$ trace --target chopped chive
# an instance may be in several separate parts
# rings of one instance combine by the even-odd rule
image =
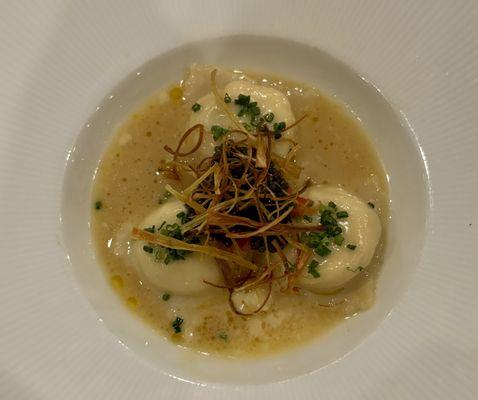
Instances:
[[[344,236],[340,234],[338,234],[338,235],[334,237],[334,243],[339,246],[341,246],[344,240]]]
[[[154,235],[155,231],[155,225],[151,225],[153,226],[144,229],[144,231],[151,233],[153,233]]]
[[[228,129],[226,129],[218,125],[212,125],[211,127],[211,131],[214,140],[218,140],[228,132]]]
[[[337,207],[336,205],[333,201],[329,201],[328,204],[328,206],[334,209],[338,208]]]
[[[243,125],[245,129],[249,132],[253,131],[252,130],[252,126],[247,123],[244,123]]]
[[[219,338],[225,341],[228,341],[228,336],[226,332],[220,332],[218,335]]]
[[[308,215],[305,215],[304,214],[303,219],[310,223],[311,221],[312,223],[313,219],[312,217]]]
[[[359,271],[359,272],[363,271],[364,268],[361,266],[356,267],[358,268],[353,269],[349,267],[345,268],[349,271],[352,272],[356,273],[355,272]]]
[[[367,203],[370,208],[374,209],[375,208],[375,204],[371,202],[369,202]]]
[[[176,215],[177,219],[179,219],[180,223],[183,225],[191,220],[191,219],[186,212],[183,211],[177,214]]]
[[[144,251],[151,254],[152,252],[153,254],[153,248],[151,246],[145,245],[143,247],[143,251]]]
[[[164,293],[162,296],[162,300],[164,301],[168,301],[170,299],[171,295],[168,293]]]
[[[181,317],[178,316],[173,322],[172,325],[173,328],[175,333],[181,333],[182,331],[181,326],[184,321]]]
[[[318,278],[320,277],[320,273],[317,270],[318,265],[319,267],[319,263],[315,260],[313,260],[309,263],[308,268],[308,273],[312,275],[314,278]]]
[[[263,125],[264,123],[264,118],[262,117],[258,118],[255,116],[251,119],[250,124],[254,127],[259,127]]]
[[[347,245],[346,247],[351,250],[355,250],[357,246],[353,244],[347,244]]]
[[[201,109],[201,105],[199,103],[195,103],[194,105],[193,103],[192,110],[193,112],[197,112]]]
[[[271,122],[272,122],[274,118],[274,114],[271,112],[264,115],[264,117],[265,121],[270,123]]]
[[[346,218],[349,216],[348,212],[344,211],[340,211],[336,213],[337,218],[341,219]]]
[[[278,123],[274,123],[273,128],[273,129],[275,132],[279,132],[285,130],[286,126],[286,123],[283,121],[282,121]]]
[[[248,106],[250,103],[250,96],[242,95],[244,94],[239,94],[238,98],[234,100],[234,103],[238,105],[244,106]]]
[[[331,250],[324,244],[320,244],[314,248],[314,250],[319,256],[324,257],[325,257],[331,253]]]
[[[96,210],[100,210],[102,207],[102,202],[100,201],[96,201],[95,204],[95,208]]]
[[[232,100],[228,93],[225,93],[224,100],[225,103],[231,103]]]

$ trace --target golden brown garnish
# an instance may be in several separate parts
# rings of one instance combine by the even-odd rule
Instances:
[[[239,120],[225,105],[215,83],[215,70],[211,75],[212,89],[219,107],[229,116],[233,128],[216,147],[213,154],[200,160],[194,165],[186,160],[180,161],[201,148],[206,129],[200,124],[194,125],[183,134],[174,150],[166,145],[165,150],[173,156],[172,160],[163,163],[162,172],[169,178],[174,177],[178,187],[167,185],[166,189],[186,206],[187,216],[181,227],[182,231],[201,238],[201,244],[191,244],[158,233],[154,234],[135,228],[132,237],[168,248],[204,253],[216,258],[223,274],[225,285],[212,282],[205,283],[229,291],[229,301],[233,310],[240,315],[249,315],[237,309],[231,299],[233,292],[254,288],[259,285],[268,285],[268,295],[259,308],[252,313],[259,312],[265,305],[271,293],[274,282],[278,282],[284,290],[294,290],[293,282],[312,256],[311,250],[300,243],[298,235],[303,232],[321,231],[323,227],[319,224],[301,224],[293,221],[294,212],[304,206],[300,196],[310,182],[298,183],[301,168],[295,164],[294,157],[299,145],[289,139],[285,139],[271,131],[266,124],[258,125],[253,133],[245,130]],[[290,142],[291,148],[285,158],[273,153],[273,143],[277,140]],[[189,150],[182,149],[185,142],[191,135],[197,135],[196,144]],[[297,249],[290,260],[283,249],[289,244]],[[183,174],[193,175],[194,182],[186,187],[183,183]],[[294,124],[284,129],[289,129],[301,122],[306,114]],[[294,178],[294,183],[287,181],[285,177]]]

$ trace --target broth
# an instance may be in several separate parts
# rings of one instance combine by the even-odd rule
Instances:
[[[155,94],[119,127],[100,162],[93,185],[93,203],[101,201],[101,209],[92,211],[92,232],[98,258],[113,286],[126,305],[139,315],[162,335],[183,346],[204,352],[232,356],[255,356],[295,346],[325,333],[345,319],[370,308],[375,301],[375,287],[384,248],[388,218],[388,192],[385,172],[373,147],[359,123],[344,107],[314,88],[267,75],[254,75],[256,79],[287,94],[296,118],[305,113],[309,116],[296,129],[297,141],[301,146],[296,158],[299,165],[303,167],[302,177],[309,177],[316,184],[338,185],[356,194],[364,201],[373,203],[382,223],[382,236],[371,264],[347,290],[342,303],[332,307],[324,305],[318,296],[306,291],[276,295],[269,309],[249,317],[237,315],[229,308],[226,291],[214,288],[202,295],[190,296],[168,295],[141,280],[129,256],[129,235],[133,226],[137,226],[144,217],[158,206],[158,201],[165,192],[165,180],[158,171],[160,160],[170,157],[162,147],[166,145],[175,145],[187,127],[193,99],[182,100],[179,85]],[[179,313],[184,320],[182,335],[175,335],[170,324]]]

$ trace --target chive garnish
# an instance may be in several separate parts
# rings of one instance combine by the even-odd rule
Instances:
[[[226,129],[218,125],[212,125],[211,128],[211,132],[213,136],[213,139],[217,141],[218,140],[228,132],[228,129]]]
[[[356,273],[355,272],[359,271],[359,272],[363,271],[363,267],[361,266],[356,267],[358,268],[353,269],[349,267],[345,268],[349,271],[352,272]]]
[[[308,215],[304,215],[303,218],[305,220],[310,223],[314,220],[313,219],[312,217]]]
[[[148,253],[153,253],[153,248],[151,246],[145,245],[143,247],[143,251],[147,252]]]
[[[353,244],[347,244],[347,245],[346,247],[351,250],[355,250],[357,246]]]
[[[163,301],[167,301],[170,299],[171,295],[168,293],[163,293],[162,298]]]
[[[324,257],[325,257],[331,253],[331,251],[327,246],[323,244],[320,244],[314,248],[314,250],[319,256]]]
[[[193,112],[197,112],[201,109],[201,105],[199,103],[195,103],[194,105],[193,103],[192,110]]]
[[[334,243],[339,246],[341,246],[344,240],[344,236],[342,234],[338,234],[338,235],[334,237]]]
[[[314,278],[318,278],[320,277],[320,273],[317,270],[318,265],[319,267],[319,263],[315,260],[313,260],[309,263],[308,268],[308,273],[312,275]]]
[[[144,229],[144,231],[151,233],[153,233],[154,235],[155,231],[155,225],[151,225],[153,226]]]
[[[347,218],[349,216],[348,212],[344,211],[339,211],[336,213],[336,217],[339,219]]]
[[[96,210],[100,210],[102,207],[102,202],[100,201],[96,201],[95,204],[95,208]]]
[[[178,316],[173,322],[172,325],[173,328],[175,333],[181,333],[182,331],[181,326],[184,321],[181,317]]]
[[[247,123],[244,123],[243,125],[245,129],[249,132],[253,131],[252,130],[252,126]]]

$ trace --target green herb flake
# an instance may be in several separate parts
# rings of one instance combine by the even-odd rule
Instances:
[[[245,129],[249,132],[253,131],[252,130],[252,126],[247,123],[244,123],[243,125]]]
[[[319,256],[324,257],[328,256],[331,252],[330,248],[329,248],[324,244],[320,244],[314,248],[315,254],[316,252]]]
[[[361,266],[356,267],[358,268],[353,269],[349,267],[345,268],[349,271],[355,273],[355,272],[359,272],[363,271],[364,268]]]
[[[236,114],[240,117],[247,116],[251,118],[251,120],[255,117],[260,115],[261,112],[259,106],[258,108],[257,102],[251,102],[250,96],[242,95],[244,94],[239,94],[238,99],[237,97],[234,101],[235,104],[240,106],[240,111]]]
[[[375,208],[375,204],[371,202],[369,202],[367,203],[370,208],[374,209]]]
[[[334,242],[336,245],[341,246],[344,241],[344,236],[342,234],[338,234],[338,235],[334,237]]]
[[[191,251],[169,248],[161,246],[155,246],[156,250],[155,254],[155,261],[162,262],[167,265],[172,262],[178,260],[184,260],[186,255]],[[200,241],[197,236],[193,236],[185,237],[182,232],[179,224],[166,224],[164,221],[161,226],[155,231],[162,235],[186,242],[187,243],[194,244],[198,244]]]
[[[217,334],[218,337],[226,342],[228,341],[228,336],[226,332],[223,331]]]
[[[284,131],[286,127],[286,123],[283,121],[282,121],[278,123],[274,123],[273,127],[273,131],[278,133]]]
[[[308,215],[304,215],[303,218],[304,220],[310,223],[313,222],[313,218],[312,217]]]
[[[177,214],[176,215],[176,216],[179,220],[182,225],[190,221],[191,219],[186,212],[183,211]]]
[[[143,246],[143,251],[144,251],[151,254],[152,252],[153,254],[153,249],[154,251],[153,247],[146,245]]]
[[[225,93],[224,100],[225,103],[231,103],[232,100],[228,93]]]
[[[241,106],[248,106],[250,102],[250,96],[242,95],[244,94],[239,94],[238,98],[234,100],[234,103]]]
[[[274,120],[274,114],[271,112],[270,112],[264,115],[264,117],[265,121],[270,123],[271,122]]]
[[[330,209],[326,207],[325,210],[321,211],[320,220],[321,224],[329,228],[335,227],[337,224],[337,222]]]
[[[318,278],[320,277],[320,273],[317,270],[319,263],[315,260],[313,260],[309,263],[308,268],[308,273],[314,277],[314,278]]]
[[[144,228],[144,231],[154,234],[155,232],[155,225],[150,226],[152,227]]]
[[[95,204],[95,209],[97,210],[101,210],[103,206],[101,201],[96,201]]]
[[[329,207],[333,209],[337,209],[337,205],[332,201],[329,201],[328,204]]]
[[[353,244],[347,244],[347,245],[346,247],[351,250],[355,250],[357,246]]]
[[[211,128],[211,132],[213,136],[213,139],[217,141],[218,140],[228,132],[228,129],[226,129],[218,125],[212,125]]]
[[[344,211],[338,211],[336,214],[337,218],[340,219],[348,218],[349,215],[348,212]]]
[[[251,118],[251,124],[253,127],[260,128],[262,127],[265,121],[266,120],[262,117],[258,118],[257,116],[253,116],[255,117]]]
[[[167,293],[163,293],[162,298],[163,301],[167,301],[169,300],[171,296],[170,294],[166,292]]]
[[[184,321],[183,318],[182,318],[178,316],[172,323],[172,328],[174,329],[174,333],[176,333],[177,334],[182,332],[181,326]]]
[[[197,112],[201,109],[201,105],[199,103],[195,103],[194,105],[193,103],[192,110],[193,112]]]

